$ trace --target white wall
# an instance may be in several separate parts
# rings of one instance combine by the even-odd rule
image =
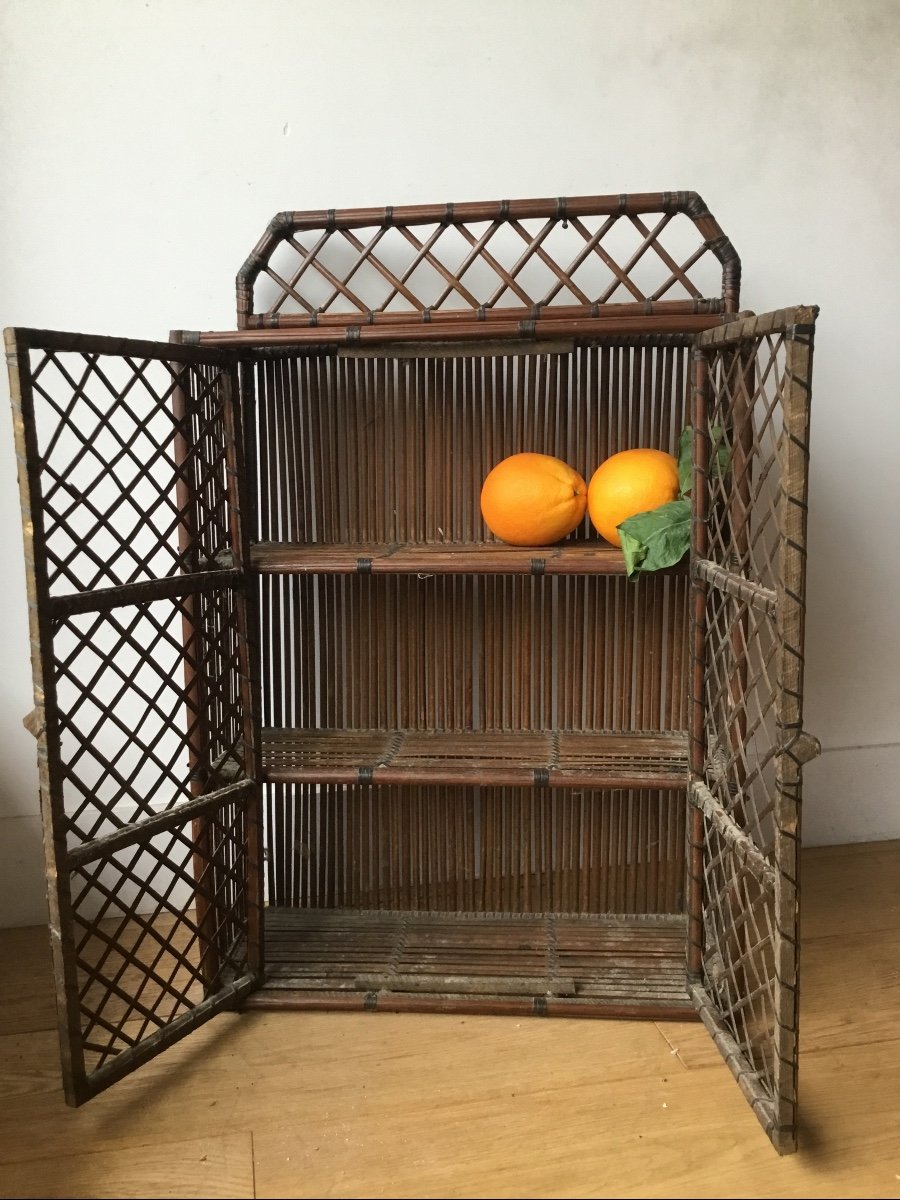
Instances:
[[[899,4],[810,0],[699,3],[695,0],[460,0],[450,7],[400,0],[303,3],[298,0],[89,0],[6,0],[0,9],[2,45],[0,323],[166,338],[169,328],[233,326],[233,275],[274,211],[284,209],[686,188],[701,192],[744,259],[744,303],[758,311],[804,301],[822,305],[815,376],[810,534],[807,726],[822,737],[826,754],[807,769],[805,831],[811,843],[900,836],[900,650],[895,609],[900,579],[900,409],[894,360],[899,196],[897,129]],[[10,423],[0,417],[0,517],[7,573],[0,594],[0,925],[45,920],[33,743],[19,723],[32,704],[22,554]]]

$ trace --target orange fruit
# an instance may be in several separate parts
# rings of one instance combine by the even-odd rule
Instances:
[[[537,546],[555,543],[574,530],[584,517],[587,501],[585,480],[561,459],[542,454],[526,452],[509,456],[494,467],[485,479],[481,494],[481,512],[488,527],[500,539],[514,545]]]
[[[636,448],[614,454],[598,467],[591,479],[588,490],[588,509],[591,521],[602,537],[615,546],[619,546],[621,541],[616,527],[628,517],[651,510],[676,499],[679,493],[679,479],[677,462],[673,456],[660,450],[645,448]]]

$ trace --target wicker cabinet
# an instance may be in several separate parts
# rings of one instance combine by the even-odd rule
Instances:
[[[223,1008],[249,1006],[703,1019],[778,1149],[795,1145],[797,866],[801,764],[816,748],[801,726],[807,439],[814,308],[738,315],[739,262],[731,244],[694,193],[279,214],[238,274],[238,329],[150,343],[30,330],[7,331],[26,542],[40,768],[65,1080],[70,1102],[86,1099]],[[556,547],[506,547],[486,532],[477,503],[483,476],[505,455],[528,449],[559,456],[586,476],[614,451],[641,444],[673,451],[686,423],[694,427],[693,542],[689,564],[629,582],[621,555],[584,524]]]

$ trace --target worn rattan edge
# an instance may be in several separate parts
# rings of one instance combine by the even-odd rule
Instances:
[[[144,843],[160,833],[176,828],[200,816],[209,814],[217,809],[253,796],[257,785],[251,780],[242,780],[197,798],[190,800],[126,825],[109,834],[68,850],[67,865],[72,868],[79,868],[99,858],[110,855],[130,846]]]
[[[803,733],[804,646],[809,435],[814,323],[798,320],[785,348],[785,383],[782,395],[784,435],[779,448],[781,475],[780,515],[781,535],[777,572],[779,653],[778,674],[780,685],[776,714],[781,749],[775,760],[776,794],[776,859],[778,866],[776,893],[775,967],[779,985],[775,998],[775,1077],[780,1124],[793,1129],[796,1125],[798,1060],[800,896],[799,882],[802,775],[802,762],[818,747],[815,739]]]
[[[730,571],[716,563],[706,559],[695,559],[691,564],[691,575],[694,579],[704,581],[733,597],[745,601],[752,608],[766,612],[770,616],[775,617],[777,605],[777,596],[774,590],[766,588]]]
[[[776,869],[753,841],[737,824],[731,816],[723,807],[703,781],[695,779],[690,783],[689,800],[711,823],[735,854],[737,865],[745,869],[764,887],[771,893],[775,890]]]
[[[605,998],[581,998],[538,996],[482,996],[461,994],[350,990],[317,991],[264,986],[251,994],[242,1006],[244,1010],[401,1012],[416,1013],[446,1013],[462,1015],[494,1015],[626,1020],[680,1021],[700,1020],[699,1015],[689,999],[676,1003],[648,1000],[632,1003],[618,1003]]]
[[[795,1128],[778,1125],[776,1108],[771,1096],[764,1086],[760,1073],[752,1067],[742,1050],[722,1021],[707,989],[700,982],[689,983],[690,997],[699,1015],[762,1127],[780,1154],[788,1153],[796,1149]]]
[[[213,347],[183,346],[176,342],[153,341],[23,327],[15,327],[8,331],[16,340],[20,349],[56,352],[74,352],[89,355],[119,355],[134,358],[155,359],[187,365],[202,365],[225,366],[233,365],[236,359],[234,354]]]
[[[815,324],[819,311],[818,306],[800,305],[758,315],[747,316],[729,320],[698,334],[696,343],[699,348],[710,349],[732,345],[745,340],[759,338],[772,334],[783,333],[790,335],[792,331],[798,328],[802,331]]]
[[[79,1096],[79,1103],[91,1098],[110,1086],[194,1029],[198,1028],[220,1012],[231,1010],[238,1006],[245,997],[259,986],[259,976],[255,973],[243,976],[220,989],[217,994],[206,999],[149,1036],[88,1076]]]
[[[79,1104],[85,1084],[85,1062],[82,1042],[79,986],[73,951],[74,925],[69,874],[59,868],[65,862],[66,844],[56,680],[52,668],[53,631],[48,609],[49,591],[43,501],[37,465],[39,457],[27,329],[6,328],[4,337],[9,376],[22,520],[35,710],[39,787],[49,923],[63,1087],[68,1105]]]

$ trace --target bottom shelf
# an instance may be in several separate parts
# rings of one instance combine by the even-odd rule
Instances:
[[[696,1015],[687,995],[685,960],[686,925],[683,916],[591,916],[319,910],[269,908],[266,912],[266,983],[244,1003],[246,1008],[303,1008],[613,1017],[684,1020]]]

